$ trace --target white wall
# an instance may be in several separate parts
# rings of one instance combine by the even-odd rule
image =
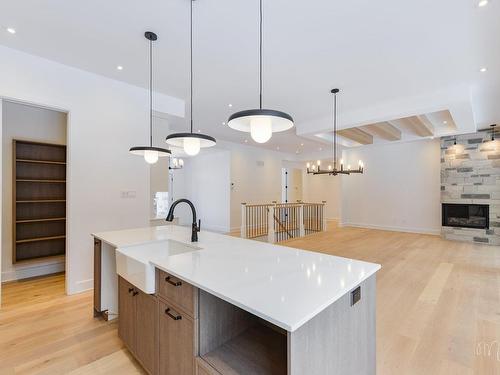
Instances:
[[[1,280],[6,281],[37,276],[45,274],[64,271],[64,262],[60,260],[40,260],[36,262],[12,264],[12,223],[12,170],[13,162],[12,139],[19,139],[62,144],[66,144],[66,114],[61,112],[11,102],[3,101],[2,132],[2,175],[3,179],[2,190],[2,233],[2,274]]]
[[[2,125],[3,111],[3,101],[1,97],[0,98],[0,125]],[[2,305],[2,285],[1,280],[2,282],[1,272],[0,275],[0,309]],[[3,232],[1,229],[1,225],[0,228],[0,255],[2,251],[1,243],[2,245],[3,237]],[[3,198],[1,193],[0,196],[0,210],[3,206]],[[0,173],[0,182],[3,187],[3,180],[2,173]],[[2,155],[2,149],[3,147],[2,142],[0,142],[0,155]],[[0,256],[0,272],[2,269],[2,256]]]
[[[198,156],[186,160],[184,169],[185,181],[185,196],[192,201],[196,208],[198,217],[201,221],[202,229],[225,233],[230,231],[230,175],[231,153],[226,150],[221,149],[217,150],[202,150]],[[180,217],[183,224],[191,224],[192,215],[187,206],[177,213]]]
[[[325,216],[327,220],[338,219],[340,218],[341,201],[341,176],[317,175],[307,174],[304,169],[303,176],[303,200],[306,202],[319,203],[323,201],[327,201],[325,208]]]
[[[365,173],[361,175],[342,176],[342,201],[341,224],[400,231],[439,234],[441,229],[440,216],[440,146],[438,140],[420,141],[379,146],[367,146],[344,151],[343,157],[347,164],[356,165],[361,158],[365,164]]]
[[[91,288],[93,280],[93,251],[92,232],[149,225],[149,170],[143,159],[129,154],[128,148],[148,140],[148,96],[146,90],[4,47],[0,47],[0,97],[6,97],[68,111],[68,201],[68,241],[66,262],[67,278],[67,292],[71,294]],[[185,113],[183,101],[157,93],[155,103],[155,110],[181,116]],[[123,199],[119,193],[123,190],[136,191],[136,197]]]
[[[270,203],[274,201],[280,202],[282,192],[281,181],[283,161],[290,157],[286,154],[257,148],[249,146],[225,144],[225,147],[231,150],[231,155],[231,196],[230,225],[232,231],[239,230],[241,225],[241,203]]]

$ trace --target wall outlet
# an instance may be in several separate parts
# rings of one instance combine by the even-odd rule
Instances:
[[[361,298],[361,289],[359,285],[357,288],[352,291],[351,292],[351,306],[352,306],[358,302]]]

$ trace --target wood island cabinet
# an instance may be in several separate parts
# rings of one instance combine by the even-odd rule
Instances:
[[[171,304],[160,300],[159,305],[159,375],[194,375],[194,366],[196,346],[196,332],[195,321],[185,313]]]
[[[132,284],[120,277],[118,289],[119,301],[119,321],[118,334],[129,350],[147,371],[150,375],[195,375],[195,360],[197,353],[197,344],[198,340],[197,331],[198,323],[196,318],[197,314],[198,289],[189,284],[176,279],[161,271],[157,271],[157,284],[158,296],[145,294]]]
[[[119,308],[120,314],[118,332],[119,336],[130,351],[146,370],[150,374],[156,374],[157,352],[157,335],[158,331],[157,306],[157,300],[155,296],[149,295],[142,292],[124,279],[119,277]]]

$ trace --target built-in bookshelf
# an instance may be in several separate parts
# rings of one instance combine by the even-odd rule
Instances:
[[[62,145],[20,140],[13,140],[13,263],[17,262],[63,255],[65,254],[66,234],[66,146]]]

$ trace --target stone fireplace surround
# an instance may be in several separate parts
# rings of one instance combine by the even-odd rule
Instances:
[[[488,131],[481,131],[477,133],[441,138],[441,203],[476,204],[489,204],[489,229],[482,229],[447,227],[442,227],[442,236],[447,239],[496,245],[500,245],[500,141],[488,142],[491,136]],[[457,146],[453,146],[455,137]]]

